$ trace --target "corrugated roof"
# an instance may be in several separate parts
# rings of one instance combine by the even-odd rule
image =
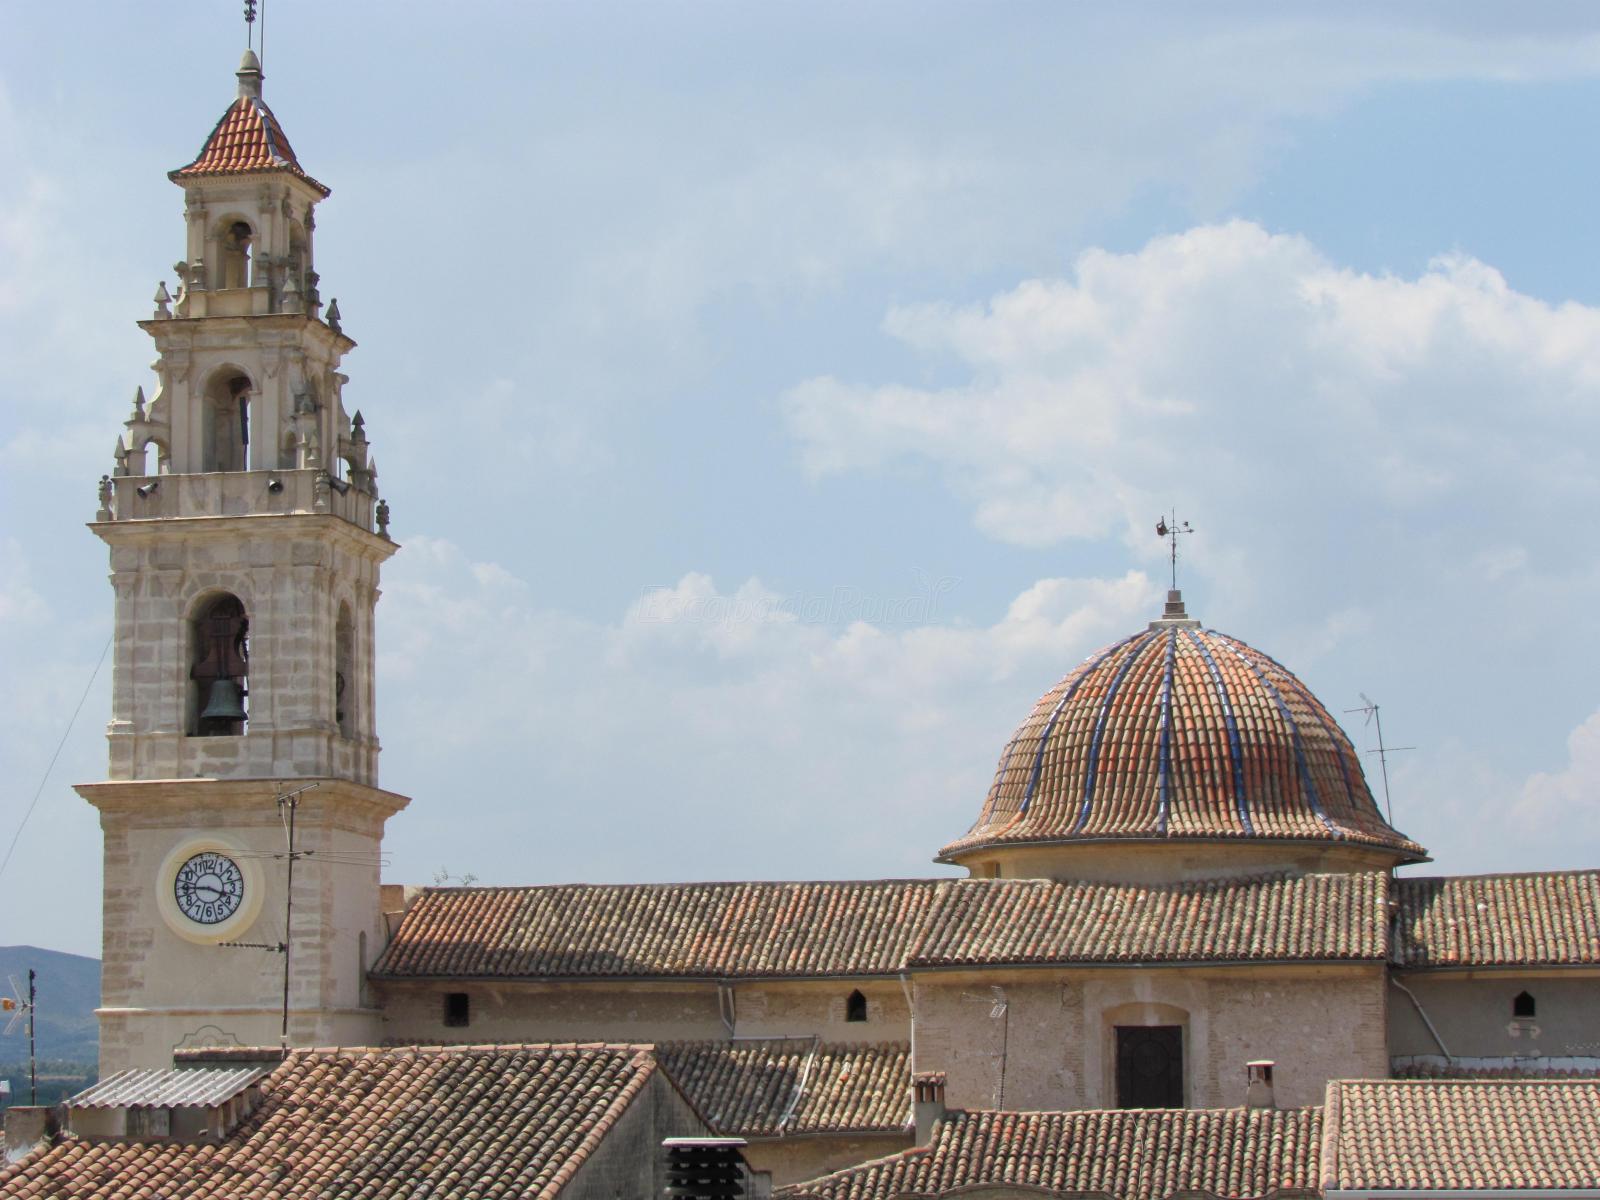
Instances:
[[[884,1133],[905,1131],[910,1119],[910,1045],[902,1042],[870,1045],[820,1043],[812,1038],[664,1043],[657,1047],[657,1059],[704,1116],[721,1133],[746,1137],[770,1137],[825,1133]]]
[[[1397,906],[1395,962],[1402,967],[1511,966],[1600,964],[1600,871],[1401,878],[1394,883]]]
[[[937,1127],[931,1144],[778,1190],[782,1197],[814,1196],[827,1200],[890,1200],[902,1196],[938,1196],[969,1189],[1014,1186],[1048,1192],[1104,1195],[1119,1200],[1163,1200],[1185,1192],[1238,1199],[1315,1192],[1321,1132],[1320,1110],[1147,1110],[1052,1112],[954,1112]]]
[[[1365,873],[1190,882],[1163,886],[1030,880],[958,881],[944,888],[909,956],[912,966],[1022,963],[1205,961],[1383,960],[1387,955],[1388,879],[1382,872]]]
[[[516,888],[427,889],[411,908],[373,971],[378,977],[541,977],[550,978],[859,976],[894,974],[933,900],[938,880],[575,885]]]
[[[1358,755],[1337,723],[1306,686],[1278,662],[1238,640],[1214,631],[1161,624],[1096,653],[1043,696],[1007,744],[978,819],[966,834],[940,851],[946,857],[993,845],[1109,839],[1284,839],[1349,842],[1393,850],[1400,859],[1421,858],[1424,850],[1385,823],[1365,783]]]
[[[69,1108],[172,1107],[214,1107],[225,1103],[268,1074],[267,1067],[253,1066],[238,1068],[202,1068],[130,1069],[115,1074],[70,1098]]]
[[[1504,1191],[1600,1187],[1600,1082],[1548,1081],[1337,1081],[1329,1084],[1321,1183],[1326,1190],[1441,1190]]]

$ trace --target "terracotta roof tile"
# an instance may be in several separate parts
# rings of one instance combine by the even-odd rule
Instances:
[[[932,902],[939,882],[930,879],[863,882],[713,883],[649,885],[569,885],[517,888],[427,889],[411,908],[373,971],[377,977],[535,977],[584,978],[663,977],[715,978],[893,974],[901,968],[907,946]]]
[[[1384,822],[1366,785],[1359,758],[1338,724],[1304,684],[1269,656],[1216,631],[1159,625],[1093,655],[1042,697],[1008,743],[977,821],[967,833],[940,853],[947,857],[990,845],[1128,838],[1250,838],[1345,841],[1392,849],[1402,858],[1420,858],[1424,851]]]
[[[1409,1059],[1391,1060],[1391,1076],[1396,1079],[1475,1080],[1600,1079],[1600,1059],[1593,1056],[1555,1056],[1482,1060],[1445,1059],[1441,1056],[1415,1056]]]
[[[0,1170],[0,1193],[9,1198],[49,1197],[57,1200],[251,1200],[310,1196],[493,1195],[553,1197],[648,1082],[657,1067],[646,1046],[482,1046],[457,1048],[295,1051],[262,1081],[263,1103],[226,1140],[214,1145],[158,1141],[90,1142],[69,1136]]]
[[[910,1048],[908,1042],[878,1045],[820,1044],[810,1038],[728,1042],[697,1041],[660,1044],[655,1053],[661,1065],[720,1134],[753,1138],[836,1132],[898,1132],[907,1129],[910,1117]]]
[[[210,134],[197,157],[190,163],[169,173],[175,181],[193,177],[246,174],[267,171],[286,171],[306,181],[326,196],[330,190],[308,175],[301,167],[288,140],[275,116],[263,101],[256,97],[242,96],[228,108]]]
[[[953,882],[946,886],[909,954],[914,966],[999,963],[1328,960],[1383,960],[1387,954],[1387,877],[1381,872],[1191,882],[1164,886],[1023,880]]]
[[[1600,871],[1397,879],[1396,964],[1405,967],[1518,966],[1600,963]]]
[[[1151,1110],[1055,1112],[953,1112],[938,1126],[930,1146],[907,1151],[779,1190],[780,1197],[816,1196],[828,1200],[886,1200],[905,1195],[937,1195],[990,1185],[1020,1185],[1045,1191],[1101,1194],[1120,1200],[1161,1200],[1186,1192],[1238,1198],[1288,1193],[1314,1194],[1321,1137],[1320,1110]]]
[[[1329,1084],[1321,1183],[1324,1188],[1372,1190],[1499,1190],[1593,1188],[1600,1186],[1600,1082],[1506,1081],[1440,1082],[1386,1081],[1337,1081]]]

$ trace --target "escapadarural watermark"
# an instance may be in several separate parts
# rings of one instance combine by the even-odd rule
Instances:
[[[839,585],[823,592],[783,596],[766,592],[741,592],[733,594],[688,594],[672,586],[654,585],[645,588],[633,611],[633,618],[643,622],[724,626],[786,617],[806,624],[841,625],[863,622],[880,627],[925,625],[937,620],[942,599],[961,582],[958,576],[934,576],[916,569],[912,589],[899,596],[881,595],[854,585]]]

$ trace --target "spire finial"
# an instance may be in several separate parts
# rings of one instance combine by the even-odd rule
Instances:
[[[1178,522],[1175,508],[1173,509],[1170,524],[1166,516],[1160,518],[1155,528],[1158,536],[1170,542],[1171,589],[1177,592],[1176,571],[1176,564],[1178,556],[1178,534],[1192,534],[1194,530],[1188,521]]]
[[[1171,585],[1162,616],[1158,621],[1150,623],[1152,629],[1174,624],[1180,624],[1186,627],[1198,627],[1199,622],[1188,617],[1176,579],[1176,566],[1178,555],[1178,534],[1191,534],[1195,531],[1187,521],[1179,522],[1174,508],[1170,518],[1163,516],[1157,520],[1156,531],[1159,537],[1169,541],[1170,570]]]

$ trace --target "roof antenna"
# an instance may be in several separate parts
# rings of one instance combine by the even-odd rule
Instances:
[[[1359,693],[1363,703],[1361,707],[1345,710],[1348,715],[1359,712],[1365,714],[1365,723],[1375,725],[1378,744],[1375,749],[1369,749],[1367,753],[1379,756],[1384,792],[1386,818],[1389,824],[1393,825],[1392,808],[1386,762],[1388,754],[1417,749],[1413,746],[1386,747],[1384,742],[1381,721],[1380,706],[1364,693]]]
[[[1178,556],[1178,534],[1191,534],[1195,531],[1187,521],[1179,522],[1174,507],[1170,524],[1165,516],[1157,520],[1156,531],[1158,536],[1169,541],[1170,546],[1171,586],[1172,591],[1177,591],[1176,574],[1176,564]]]

